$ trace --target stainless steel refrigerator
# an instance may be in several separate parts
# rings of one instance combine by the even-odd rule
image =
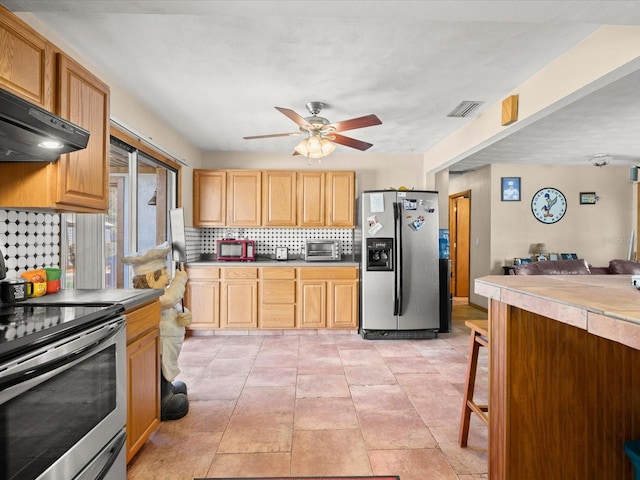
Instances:
[[[355,235],[355,251],[360,262],[361,311],[360,334],[367,339],[404,338],[436,338],[440,323],[439,304],[439,250],[438,193],[431,191],[387,191],[364,191],[358,199],[358,226]]]

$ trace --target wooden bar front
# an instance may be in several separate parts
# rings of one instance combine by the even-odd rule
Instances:
[[[582,288],[588,296],[594,285],[572,285],[578,279],[571,279],[567,284],[559,284],[558,291],[545,299],[542,290],[553,286],[528,287],[520,286],[491,285],[489,305],[490,334],[489,461],[489,479],[555,479],[634,479],[634,470],[623,450],[625,441],[640,438],[640,351],[634,342],[640,341],[640,325],[632,321],[636,314],[628,310],[630,302],[637,302],[640,311],[640,292],[617,281],[615,294],[608,293],[612,302],[617,294],[630,296],[622,307],[629,318],[621,319],[600,306],[581,306],[572,299]],[[631,339],[630,346],[606,337],[618,335]],[[593,330],[603,330],[596,333],[590,333],[589,324]]]

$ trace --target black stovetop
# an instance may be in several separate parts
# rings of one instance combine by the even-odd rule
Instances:
[[[13,303],[15,304],[0,304],[0,360],[24,351],[33,349],[71,333],[93,325],[116,316],[124,311],[123,306],[118,304],[96,304],[86,305]]]

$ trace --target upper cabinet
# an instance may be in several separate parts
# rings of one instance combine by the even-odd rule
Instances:
[[[193,222],[195,227],[203,227],[226,226],[226,172],[217,170],[194,170],[193,179]]]
[[[108,210],[109,148],[109,87],[77,63],[63,54],[58,53],[58,79],[57,88],[59,104],[59,115],[90,132],[89,142],[85,149],[62,155],[58,161],[57,190],[57,203],[67,205],[87,207],[98,210]]]
[[[299,225],[306,227],[321,227],[325,225],[325,207],[326,203],[325,192],[325,172],[308,171],[298,173],[298,201]]]
[[[89,143],[86,149],[62,155],[56,162],[12,162],[0,163],[0,175],[4,179],[3,187],[0,191],[0,208],[31,209],[42,209],[60,212],[103,213],[108,210],[109,124],[109,87],[87,70],[44,39],[12,13],[0,6],[0,86],[90,131]]]
[[[254,227],[261,226],[261,172],[250,170],[229,170],[227,173],[227,225],[231,226]]]
[[[0,86],[50,111],[54,110],[54,105],[52,85],[53,75],[53,49],[51,44],[3,7],[0,6]]]
[[[355,223],[354,217],[355,205],[355,176],[354,172],[342,171],[331,171],[326,173],[326,197],[327,201],[326,212],[326,225],[333,227],[353,227]]]
[[[288,171],[224,170],[194,170],[194,227],[226,226],[249,227],[263,226],[276,227],[329,227],[350,228],[354,227],[355,190],[355,171]]]
[[[351,171],[305,172],[299,172],[298,185],[298,201],[299,225],[306,227],[331,227],[352,228],[355,224],[354,216],[355,204],[355,173]]]
[[[266,171],[262,173],[263,184],[262,191],[262,226],[296,226],[297,222],[296,202],[297,188],[297,172],[293,171]]]

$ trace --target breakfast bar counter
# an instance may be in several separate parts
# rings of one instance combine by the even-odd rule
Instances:
[[[489,298],[490,372],[489,415],[489,479],[564,479],[568,478],[613,479],[634,479],[633,467],[622,449],[625,441],[640,438],[640,292],[631,283],[631,275],[555,275],[551,276],[487,276],[475,280],[475,293]]]

